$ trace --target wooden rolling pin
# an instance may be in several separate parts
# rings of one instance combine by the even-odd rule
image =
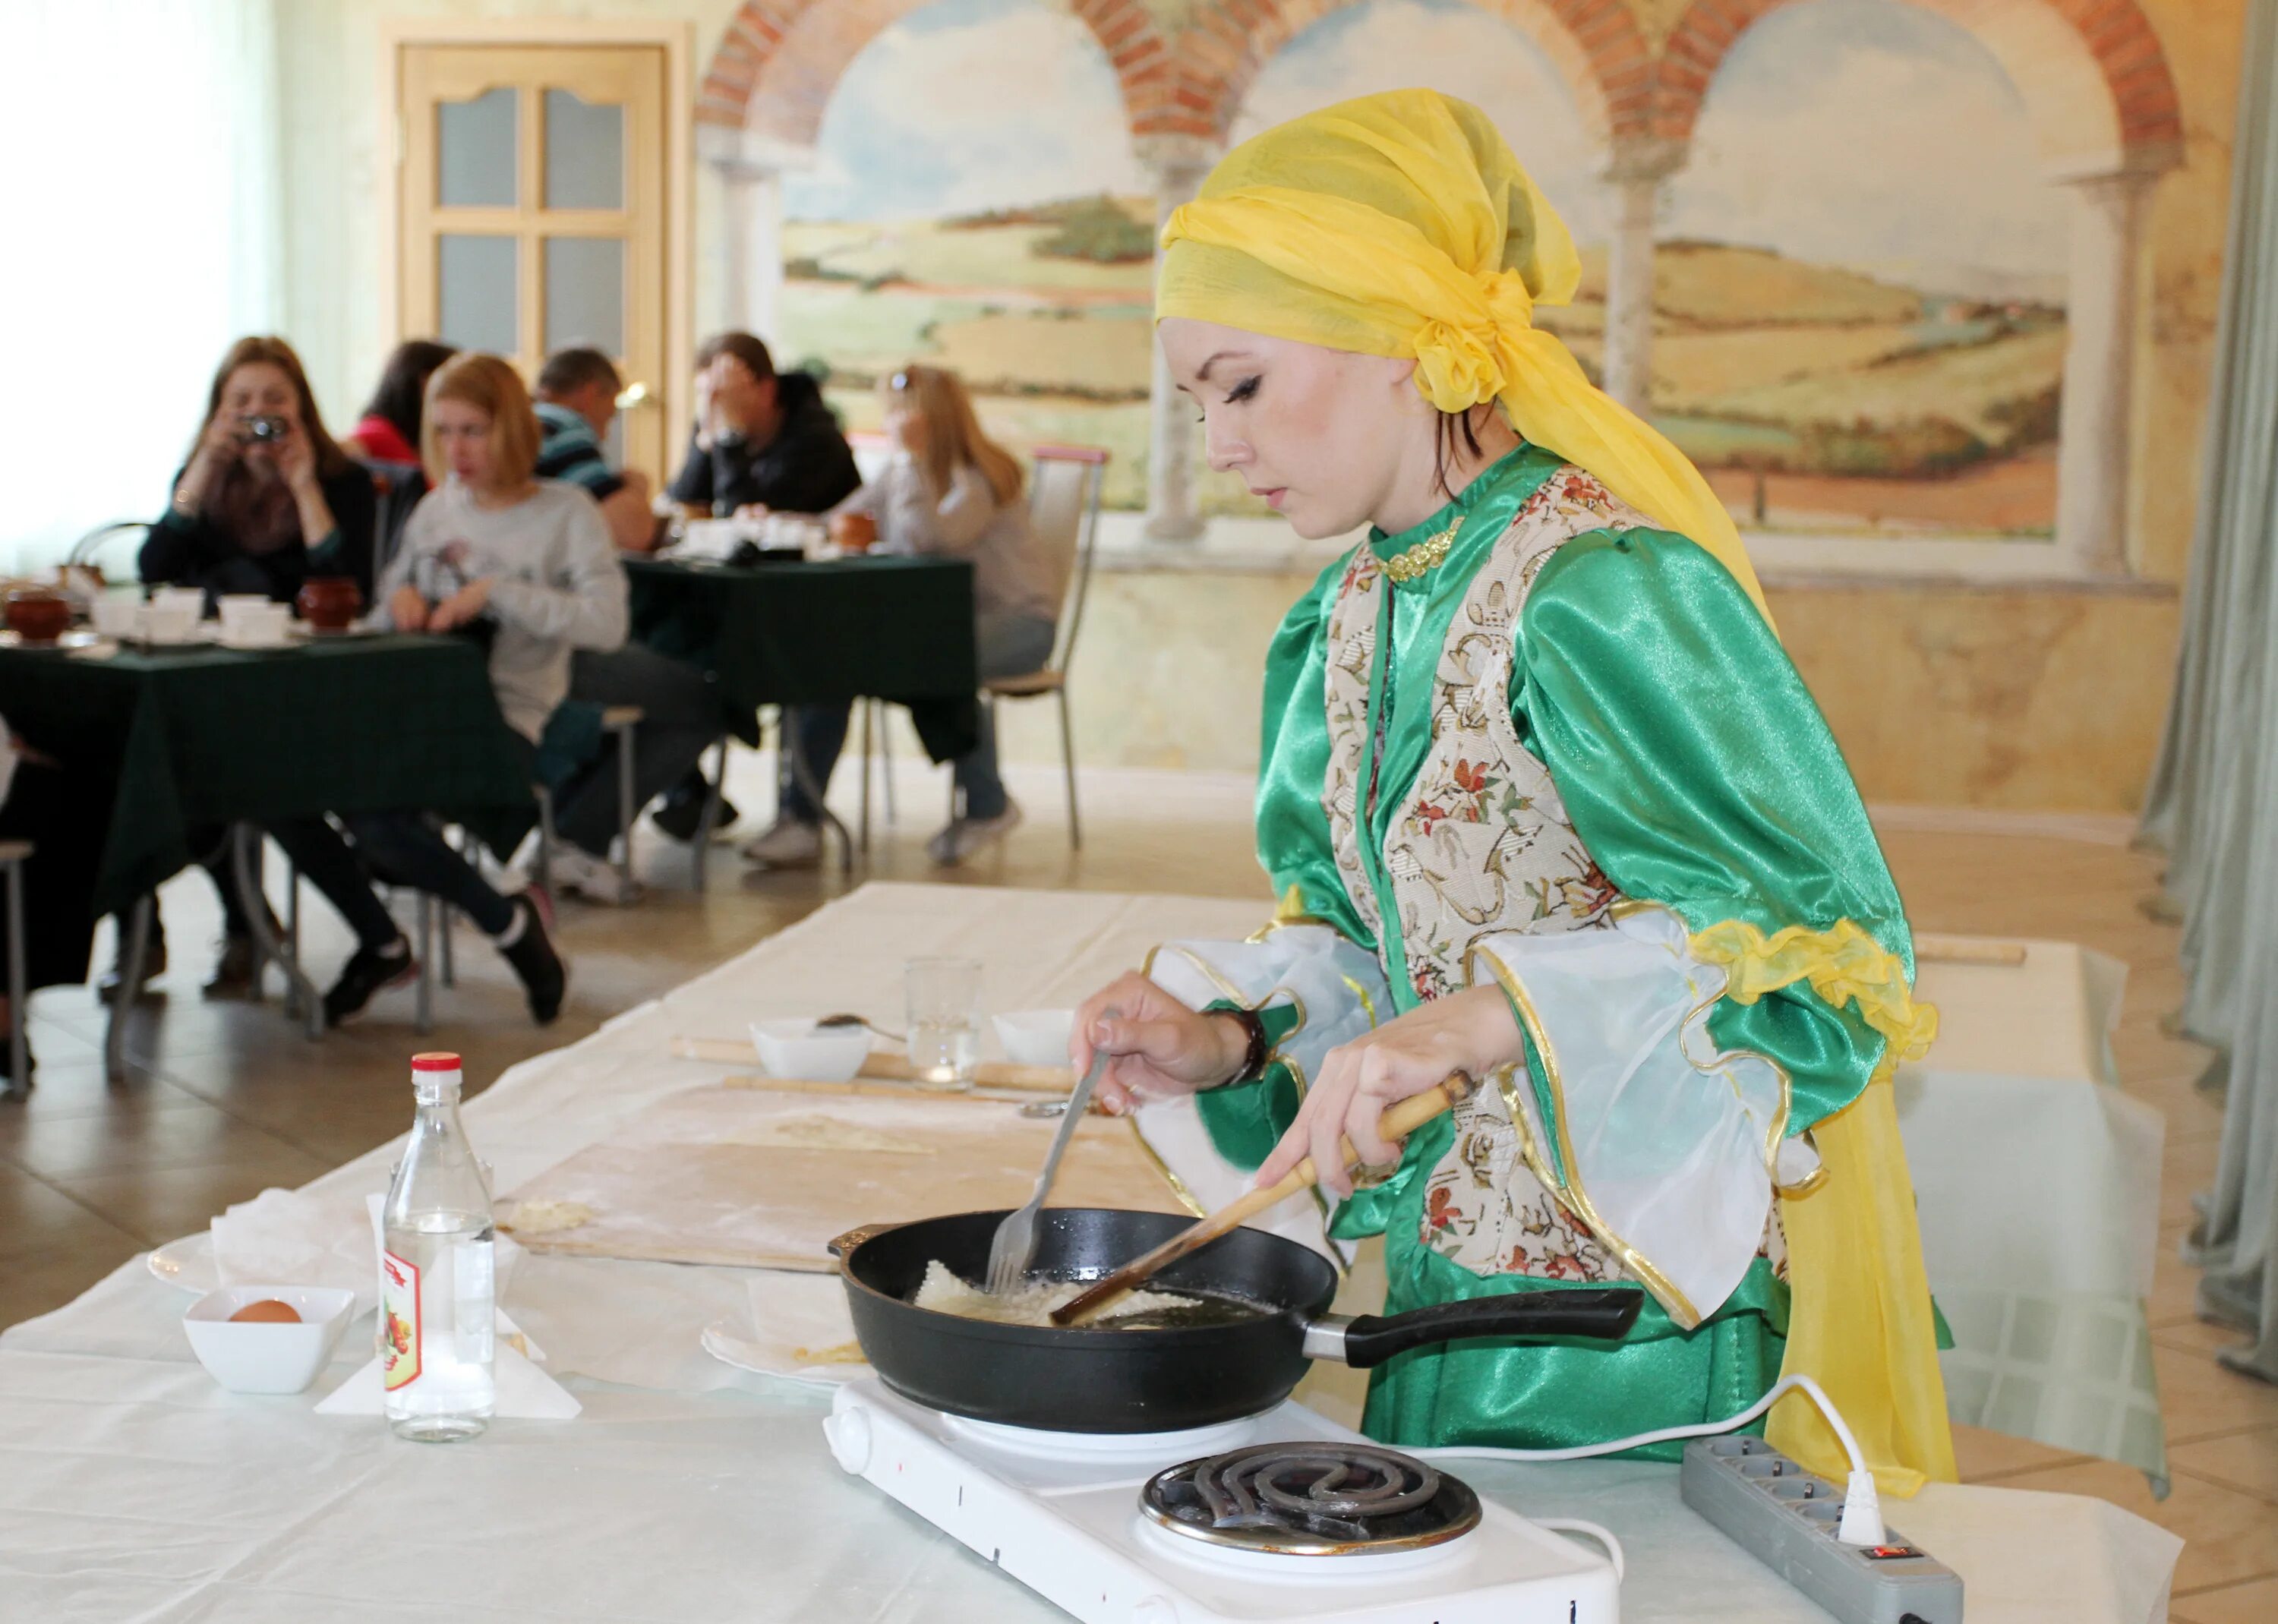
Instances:
[[[1310,1155],[1276,1184],[1251,1191],[1105,1277],[1050,1315],[1054,1325],[1066,1327],[1131,1290],[1168,1265],[1189,1254],[1295,1193],[1318,1183],[1319,1170]],[[1381,1115],[1378,1128],[1382,1138],[1397,1141],[1470,1096],[1475,1086],[1469,1074],[1456,1071],[1438,1086],[1395,1104]],[[1341,1141],[1346,1168],[1358,1167],[1361,1159],[1349,1138]]]
[[[1075,1077],[1067,1068],[1025,1065],[1007,1062],[982,1061],[976,1065],[975,1082],[990,1087],[1065,1096],[1072,1091]],[[747,1041],[675,1036],[669,1049],[675,1057],[728,1064],[755,1066],[761,1064],[756,1049]],[[892,1081],[913,1082],[919,1080],[918,1069],[903,1055],[875,1049],[864,1059],[861,1076]]]

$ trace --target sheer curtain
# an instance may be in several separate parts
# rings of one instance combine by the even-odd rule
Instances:
[[[110,519],[155,517],[198,423],[211,370],[235,335],[270,330],[280,308],[274,0],[6,0],[9,73],[0,102],[0,161],[8,174],[12,232],[0,262],[0,304],[8,362],[0,387],[0,573],[55,562],[81,532]]]
[[[2216,1181],[2184,1250],[2205,1269],[2198,1302],[2201,1315],[2245,1331],[2252,1340],[2220,1356],[2231,1366],[2278,1382],[2278,576],[2272,555],[2278,544],[2278,0],[2252,0],[2234,156],[2235,179],[2209,440],[2177,677],[2162,754],[2144,817],[2144,837],[2170,853],[2167,889],[2184,918],[2183,959],[2190,983],[2182,1022],[2191,1034],[2223,1050],[2209,1085],[2228,1086]]]

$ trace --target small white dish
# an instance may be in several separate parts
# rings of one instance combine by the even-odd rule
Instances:
[[[203,1229],[167,1243],[147,1254],[146,1265],[152,1276],[163,1284],[199,1295],[217,1291],[220,1285],[210,1229]]]
[[[354,1312],[355,1292],[342,1288],[279,1285],[241,1285],[218,1289],[203,1296],[184,1314],[184,1329],[200,1361],[222,1386],[233,1391],[249,1394],[290,1394],[303,1391],[329,1361]],[[301,1323],[233,1323],[229,1316],[249,1304],[269,1299],[287,1303],[302,1315]]]
[[[89,612],[94,629],[103,637],[116,640],[128,640],[138,635],[144,606],[139,598],[127,593],[108,592],[93,599]]]
[[[1009,1060],[1021,1065],[1066,1068],[1074,1014],[1072,1010],[1045,1010],[993,1015],[991,1023]]]
[[[750,1023],[751,1038],[768,1074],[778,1078],[829,1082],[848,1082],[857,1076],[873,1045],[870,1033],[863,1026],[821,1027],[810,1019],[783,1019]]]

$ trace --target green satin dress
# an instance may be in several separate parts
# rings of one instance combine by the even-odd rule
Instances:
[[[1722,564],[1680,536],[1636,529],[1584,533],[1563,544],[1540,570],[1517,624],[1510,692],[1519,739],[1548,768],[1589,855],[1624,896],[1669,904],[1693,930],[1737,917],[1765,930],[1852,919],[1912,967],[1910,941],[1899,897],[1851,776],[1814,700],[1758,610]],[[1257,838],[1278,895],[1296,887],[1306,911],[1378,955],[1399,1012],[1418,1004],[1380,855],[1388,823],[1430,743],[1435,673],[1467,586],[1522,505],[1561,465],[1552,454],[1522,446],[1416,530],[1367,543],[1387,560],[1462,519],[1445,563],[1392,589],[1387,633],[1376,640],[1371,691],[1392,697],[1380,732],[1380,778],[1361,846],[1387,941],[1372,939],[1335,863],[1321,793],[1329,748],[1324,704],[1325,630],[1345,564],[1331,567],[1287,616],[1269,652]],[[1634,1331],[1617,1346],[1580,1341],[1451,1343],[1401,1356],[1373,1374],[1365,1427],[1392,1443],[1559,1447],[1730,1415],[1764,1393],[1780,1369],[1788,1292],[1772,1261],[1760,1256],[1730,1299],[1693,1331],[1680,1330],[1650,1298]],[[1860,1094],[1885,1046],[1853,1009],[1834,1009],[1801,984],[1747,1006],[1720,1003],[1709,1025],[1721,1047],[1754,1050],[1785,1066],[1793,1082],[1790,1133],[1800,1132]],[[1397,1174],[1344,1203],[1332,1226],[1342,1238],[1385,1235],[1390,1309],[1560,1286],[1556,1279],[1476,1272],[1427,1247],[1418,1237],[1425,1181],[1453,1136],[1446,1118],[1411,1138]],[[1219,1155],[1254,1168],[1296,1111],[1297,1084],[1278,1067],[1260,1080],[1207,1093],[1197,1102]],[[1278,1038],[1288,1013],[1267,1009],[1268,1030]],[[1674,1460],[1677,1445],[1644,1453]]]

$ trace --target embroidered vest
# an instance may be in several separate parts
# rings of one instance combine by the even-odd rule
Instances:
[[[1561,545],[1579,534],[1651,525],[1587,474],[1569,465],[1554,473],[1517,514],[1474,576],[1449,625],[1433,679],[1429,749],[1391,820],[1381,854],[1407,961],[1384,969],[1426,1001],[1466,987],[1465,953],[1478,937],[1500,932],[1575,930],[1603,926],[1619,896],[1574,830],[1548,767],[1520,742],[1509,697],[1518,621],[1539,571]],[[1427,1179],[1422,1217],[1422,1241],[1472,1271],[1596,1283],[1623,1278],[1619,1262],[1526,1167],[1508,1109],[1498,1089],[1484,1087],[1456,1111],[1454,1141]],[[1380,787],[1359,782],[1370,752],[1370,686],[1387,579],[1380,560],[1363,546],[1346,572],[1327,622],[1326,697],[1330,756],[1322,792],[1337,866],[1358,914],[1381,945],[1386,941],[1378,898],[1360,857],[1369,822],[1363,812]]]

